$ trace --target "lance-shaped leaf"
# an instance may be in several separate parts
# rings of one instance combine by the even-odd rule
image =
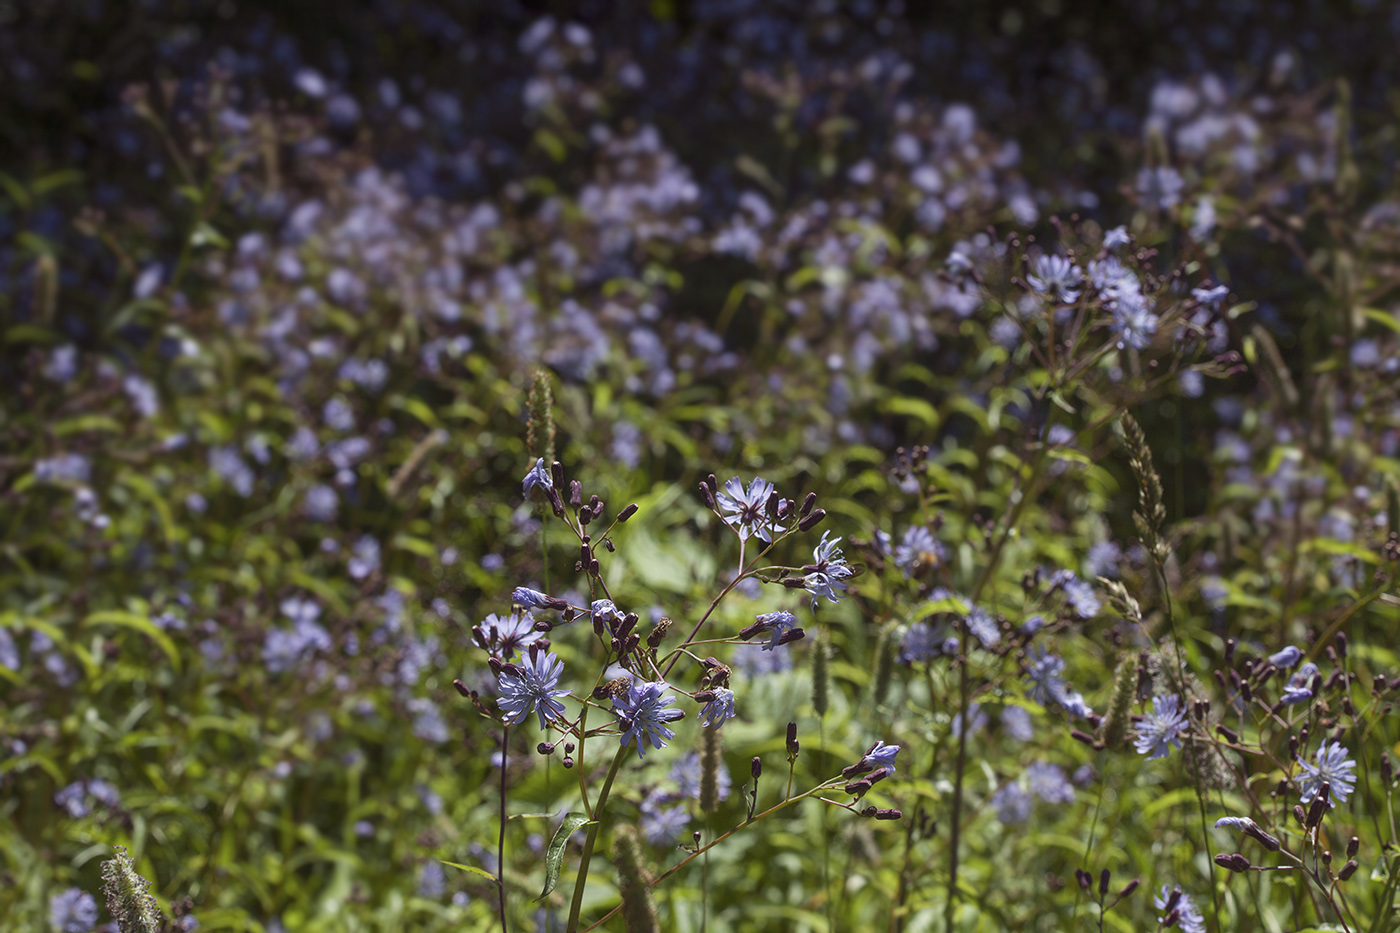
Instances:
[[[546,876],[544,888],[538,900],[542,900],[554,890],[559,878],[564,851],[571,835],[582,827],[593,825],[585,813],[569,812],[552,838],[546,853]]]

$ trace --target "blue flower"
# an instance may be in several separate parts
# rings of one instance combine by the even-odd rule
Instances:
[[[537,651],[529,652],[520,665],[508,665],[500,674],[498,680],[501,693],[497,704],[505,715],[503,721],[508,725],[523,722],[531,712],[538,713],[540,729],[546,728],[549,720],[565,716],[565,707],[555,698],[569,695],[569,690],[557,690],[563,664],[553,653],[542,654]]]
[[[647,741],[657,750],[665,747],[666,742],[674,737],[674,732],[663,724],[684,717],[684,711],[677,709],[668,709],[675,701],[674,697],[663,697],[663,691],[669,688],[665,682],[634,683],[629,685],[626,693],[613,698],[613,708],[621,734],[621,745],[625,747],[635,741],[640,758],[644,756]]]
[[[756,635],[771,632],[771,637],[768,643],[762,646],[762,650],[771,651],[779,646],[783,637],[797,626],[797,619],[792,613],[782,610],[763,614],[757,616],[755,624],[748,627],[741,633],[741,637],[750,638]]]
[[[1269,663],[1280,669],[1285,669],[1295,665],[1302,659],[1302,651],[1295,646],[1291,645],[1268,657]]]
[[[1226,285],[1219,285],[1212,288],[1199,287],[1192,290],[1192,296],[1202,305],[1215,308],[1228,296],[1229,290]]]
[[[1129,347],[1139,350],[1147,349],[1158,327],[1158,316],[1152,312],[1149,301],[1139,293],[1131,292],[1121,292],[1114,298],[1112,328],[1119,336],[1117,345],[1120,350]]]
[[[966,619],[967,630],[977,638],[983,646],[989,648],[999,642],[1000,635],[995,621],[988,612],[980,607],[973,607]]]
[[[700,767],[700,757],[697,751],[688,751],[678,758],[668,774],[669,779],[678,785],[680,797],[699,800],[701,792]],[[732,789],[732,781],[727,767],[721,758],[719,765],[717,788],[719,800],[727,799]]]
[[[1116,250],[1120,246],[1128,244],[1131,238],[1125,226],[1121,225],[1105,232],[1104,236],[1103,245],[1104,249],[1108,251]]]
[[[1101,610],[1101,602],[1095,593],[1092,585],[1086,581],[1075,579],[1064,584],[1064,592],[1068,603],[1080,619],[1092,619]]]
[[[912,574],[925,569],[936,569],[946,558],[946,550],[942,544],[936,540],[926,525],[914,525],[907,529],[900,544],[894,549],[894,562],[907,579]]]
[[[1029,712],[1022,707],[1014,705],[1008,705],[1003,708],[1001,715],[1001,725],[1006,734],[1017,741],[1026,742],[1031,740],[1034,735],[1034,728],[1032,718]]]
[[[898,745],[888,745],[882,741],[877,741],[866,753],[861,760],[861,764],[867,764],[874,768],[886,768],[892,774],[896,771],[895,764],[895,758],[902,747]]]
[[[721,726],[726,720],[735,716],[734,694],[732,690],[720,687],[711,690],[715,697],[704,705],[697,716],[703,725],[714,727]]]
[[[840,597],[836,590],[845,591],[846,587],[844,580],[853,575],[854,571],[849,566],[837,545],[841,539],[839,537],[828,542],[829,531],[823,533],[822,541],[814,550],[814,563],[803,568],[808,571],[803,580],[804,589],[812,595],[811,608],[814,613],[820,596],[824,596],[833,603],[839,602]]]
[[[1298,780],[1303,806],[1310,804],[1324,782],[1329,783],[1329,806],[1339,802],[1344,803],[1355,788],[1355,762],[1349,758],[1347,750],[1338,743],[1329,743],[1324,740],[1319,746],[1316,765],[1299,758],[1298,762],[1304,773]]]
[[[1028,663],[1026,673],[1032,685],[1026,696],[1046,708],[1062,693],[1065,684],[1059,675],[1063,671],[1065,662],[1061,658],[1038,647],[1032,647],[1027,653]]]
[[[592,620],[601,621],[609,625],[613,625],[622,621],[624,614],[618,609],[613,601],[608,599],[600,599],[591,602],[590,615]]]
[[[1311,681],[1319,670],[1316,664],[1309,662],[1303,665],[1289,679],[1284,687],[1281,702],[1285,705],[1294,705],[1311,700],[1314,696],[1314,692],[1311,687]]]
[[[1050,803],[1072,803],[1075,797],[1074,788],[1067,778],[1062,768],[1054,764],[1043,762],[1037,762],[1027,766],[1026,775],[1031,793]]]
[[[1187,716],[1179,707],[1179,699],[1174,694],[1154,697],[1152,711],[1148,713],[1138,725],[1135,747],[1140,754],[1146,754],[1149,760],[1165,757],[1169,754],[1170,747],[1181,748],[1181,742],[1177,735],[1188,728]]]
[[[75,886],[51,896],[49,911],[50,925],[61,933],[89,933],[95,926],[99,914],[96,902],[92,895]]]
[[[755,478],[746,490],[741,480],[735,476],[725,483],[723,492],[717,493],[715,498],[723,514],[722,519],[733,527],[732,518],[738,520],[737,532],[741,540],[745,540],[752,534],[766,543],[772,542],[772,532],[782,530],[766,516],[766,505],[774,490],[773,485],[763,478]]]
[[[664,808],[649,797],[641,806],[640,831],[650,845],[662,847],[673,846],[680,841],[690,821],[690,816],[685,806],[681,805]]]
[[[526,587],[521,586],[514,589],[512,595],[512,602],[521,606],[528,610],[562,608],[561,603],[568,605],[565,601]]]
[[[1067,303],[1074,302],[1080,295],[1078,287],[1083,280],[1082,271],[1066,257],[1041,254],[1033,263],[1035,272],[1027,277],[1027,281],[1037,293],[1055,298],[1058,302]]]
[[[522,483],[523,494],[528,500],[532,488],[539,486],[545,493],[554,488],[551,472],[546,468],[543,458],[539,458],[536,465],[524,477]]]
[[[493,655],[510,661],[517,650],[522,652],[532,644],[544,637],[544,633],[534,630],[535,618],[529,613],[513,613],[504,617],[490,613],[474,631],[473,640],[477,646],[485,649]]]
[[[992,796],[990,802],[997,812],[998,819],[1004,824],[1010,825],[1026,823],[1030,817],[1033,799],[1028,791],[1017,780],[1000,787]]]
[[[1156,909],[1168,911],[1166,915],[1159,918],[1159,924],[1166,926],[1174,925],[1186,933],[1207,933],[1204,918],[1194,904],[1189,895],[1185,894],[1179,886],[1163,885],[1159,895],[1153,899]]]

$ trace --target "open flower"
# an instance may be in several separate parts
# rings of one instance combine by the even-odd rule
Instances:
[[[541,729],[545,728],[549,720],[564,716],[566,708],[555,698],[570,695],[568,690],[557,690],[563,664],[553,653],[543,654],[533,650],[517,665],[507,665],[501,672],[498,679],[501,694],[497,702],[504,715],[503,721],[508,725],[522,722],[532,711],[538,714]]]
[[[812,595],[811,608],[815,612],[819,597],[824,596],[834,604],[841,598],[837,591],[846,591],[845,579],[855,574],[838,547],[839,537],[828,541],[829,531],[823,533],[822,541],[814,550],[814,563],[803,568],[807,572],[803,579],[803,588]]]
[[[535,467],[530,470],[524,477],[522,483],[523,494],[528,500],[532,488],[538,486],[546,493],[554,487],[553,481],[550,472],[546,467],[543,458],[539,458]]]
[[[1344,803],[1355,788],[1355,762],[1349,758],[1347,750],[1338,743],[1329,743],[1324,740],[1319,746],[1315,764],[1297,759],[1304,773],[1297,779],[1301,792],[1301,803],[1305,806],[1311,803],[1324,782],[1329,783],[1329,804]]]
[[[664,724],[684,717],[683,710],[669,708],[675,701],[675,697],[664,697],[662,692],[669,688],[665,682],[634,682],[620,695],[613,698],[613,710],[621,730],[621,745],[625,747],[635,741],[640,757],[644,757],[647,741],[657,750],[665,747],[667,741],[674,738],[674,732]]]
[[[1140,754],[1146,754],[1149,760],[1166,757],[1172,747],[1181,748],[1181,743],[1177,735],[1188,728],[1187,716],[1179,707],[1179,699],[1174,694],[1154,697],[1152,709],[1139,724],[1135,747]]]
[[[768,543],[772,541],[772,532],[780,529],[766,515],[767,502],[774,492],[774,485],[762,478],[755,478],[746,489],[740,479],[736,477],[725,482],[724,492],[717,493],[715,498],[723,514],[723,520],[733,528],[732,519],[737,519],[737,533],[742,541],[753,535]]]

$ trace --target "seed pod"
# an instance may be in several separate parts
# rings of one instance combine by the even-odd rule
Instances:
[[[620,894],[624,919],[628,933],[659,933],[659,921],[651,890],[651,879],[642,864],[642,848],[638,832],[633,826],[623,826],[618,829],[613,849],[613,859],[618,871]]]
[[[648,636],[647,640],[649,648],[656,648],[660,645],[668,631],[673,626],[673,621],[669,618],[661,618],[656,624]]]

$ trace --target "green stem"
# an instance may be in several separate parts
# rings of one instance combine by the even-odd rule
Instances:
[[[569,918],[566,927],[566,933],[577,933],[583,895],[588,875],[588,870],[594,849],[601,827],[601,821],[612,784],[629,749],[624,744],[619,749],[611,765],[593,811],[593,824],[589,829],[584,845],[571,903]]]

